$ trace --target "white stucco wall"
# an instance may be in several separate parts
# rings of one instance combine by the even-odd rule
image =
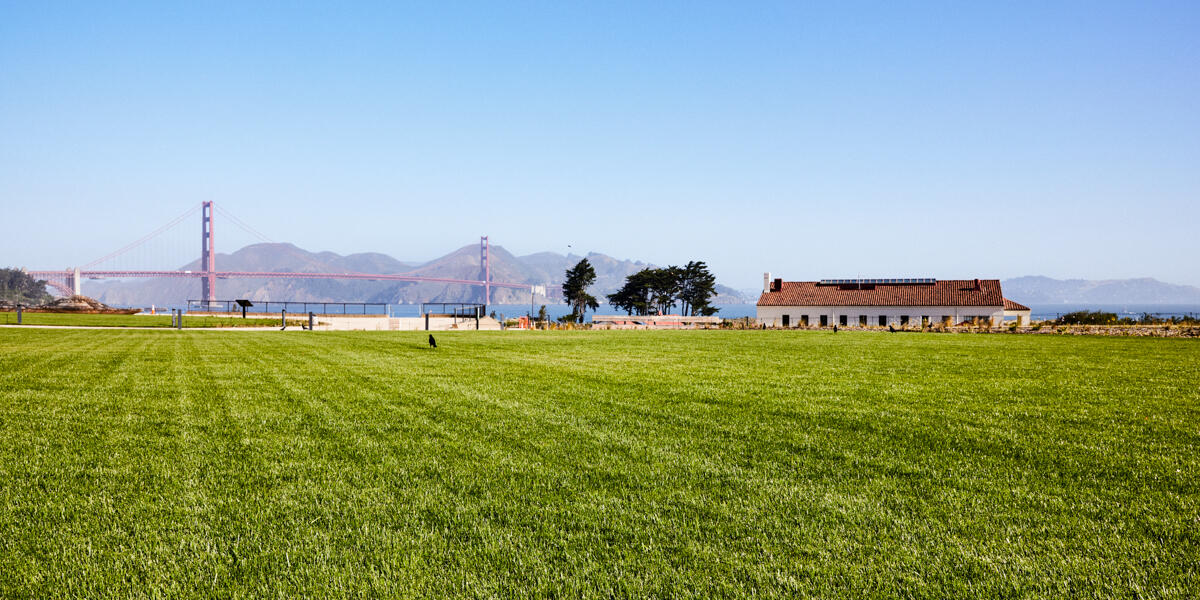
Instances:
[[[951,316],[955,325],[971,317],[982,317],[991,319],[993,325],[997,325],[1003,321],[1005,312],[1002,306],[959,307],[917,307],[809,306],[758,306],[757,311],[758,321],[770,327],[782,327],[782,317],[788,314],[790,318],[789,327],[800,327],[802,315],[808,315],[810,326],[820,326],[820,315],[828,315],[828,326],[840,323],[838,316],[847,315],[847,327],[859,327],[859,315],[867,315],[867,326],[879,327],[879,316],[886,316],[888,325],[900,326],[902,316],[907,315],[909,319],[909,326],[921,326],[922,316],[927,316],[932,324],[940,323],[943,316]]]
[[[1013,319],[1020,325],[1029,325],[1031,322],[1031,310],[1007,310],[1003,312],[1005,319]]]

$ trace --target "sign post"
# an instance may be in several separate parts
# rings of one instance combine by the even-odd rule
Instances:
[[[246,311],[247,307],[253,306],[252,300],[244,299],[238,299],[234,301],[241,307],[242,311],[242,318],[245,319],[246,317]]]

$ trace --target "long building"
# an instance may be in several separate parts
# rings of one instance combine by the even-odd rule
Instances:
[[[760,323],[772,327],[830,327],[836,325],[843,327],[918,327],[936,324],[990,323],[993,327],[1001,324],[1006,317],[1013,317],[1021,324],[1029,324],[1030,308],[1004,298],[999,280],[993,279],[956,280],[916,279],[834,279],[790,282],[771,278],[769,273],[764,275],[764,290],[757,303],[757,317]]]

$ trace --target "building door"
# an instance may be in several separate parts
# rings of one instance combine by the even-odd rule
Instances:
[[[821,315],[820,318],[820,326],[823,327],[827,327],[828,325],[828,315]]]
[[[866,327],[868,319],[867,320],[867,315],[860,315],[859,318],[859,326],[864,327]]]
[[[786,314],[782,316],[782,326],[787,329],[790,325],[790,315]]]
[[[801,318],[801,326],[806,327],[810,326],[809,325],[809,319],[808,315],[802,315]]]
[[[880,315],[878,318],[878,325],[882,327],[887,325],[887,317],[884,315]]]

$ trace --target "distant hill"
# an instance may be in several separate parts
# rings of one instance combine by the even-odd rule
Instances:
[[[404,273],[455,279],[481,279],[478,245],[465,246],[436,259],[424,263],[399,260],[379,252],[342,255],[332,252],[310,252],[289,243],[266,243],[247,246],[231,254],[217,254],[218,269],[234,271]],[[483,293],[474,287],[450,284],[329,280],[250,280],[233,279],[217,281],[218,298],[227,299],[385,302],[400,303],[480,301]],[[1171,284],[1148,278],[1113,280],[1054,279],[1042,276],[1025,276],[1002,281],[1005,297],[1026,304],[1200,304],[1200,287]],[[179,304],[199,296],[199,281],[186,279],[151,279],[124,281],[84,281],[83,293],[112,306],[138,306]],[[536,284],[562,284],[565,271],[584,256],[543,252],[516,257],[501,246],[491,246],[492,280]],[[586,256],[597,271],[597,280],[590,291],[599,298],[618,289],[628,275],[654,265],[640,261],[618,259],[593,251]],[[718,284],[716,304],[754,303],[758,298],[758,290],[737,290]],[[493,288],[493,304],[529,304],[529,290]],[[199,270],[199,260],[179,268],[183,270]],[[533,299],[538,303],[559,301],[540,296]]]
[[[1091,280],[1075,279],[1059,280],[1041,276],[1025,276],[1002,281],[1002,288],[1006,297],[1024,304],[1056,304],[1060,303],[1085,304],[1200,304],[1200,288],[1193,286],[1169,284],[1150,278],[1114,280]]]
[[[287,243],[269,243],[247,246],[231,254],[217,254],[217,265],[220,270],[290,272],[341,272],[395,274],[402,273],[454,279],[480,279],[481,269],[478,245],[465,246],[427,263],[404,262],[380,253],[366,253],[344,256],[331,252],[310,252]],[[326,280],[230,279],[217,281],[219,299],[248,298],[253,300],[342,301],[405,303],[436,302],[472,302],[482,300],[482,291],[475,287],[455,284]],[[84,293],[112,305],[138,306],[179,304],[199,296],[199,281],[184,279],[150,279],[129,281],[88,281],[84,283]],[[518,257],[499,246],[491,246],[491,272],[493,281],[539,284],[561,284],[566,270],[584,257],[544,252]],[[597,297],[614,291],[621,286],[627,276],[651,265],[640,261],[620,260],[595,252],[586,255],[596,270],[597,280],[591,290]],[[530,302],[529,290],[492,288],[493,304],[525,304]],[[737,303],[745,300],[734,290],[718,285],[718,303]],[[199,260],[180,268],[186,270],[199,270]],[[554,302],[540,295],[533,300],[539,303]]]

